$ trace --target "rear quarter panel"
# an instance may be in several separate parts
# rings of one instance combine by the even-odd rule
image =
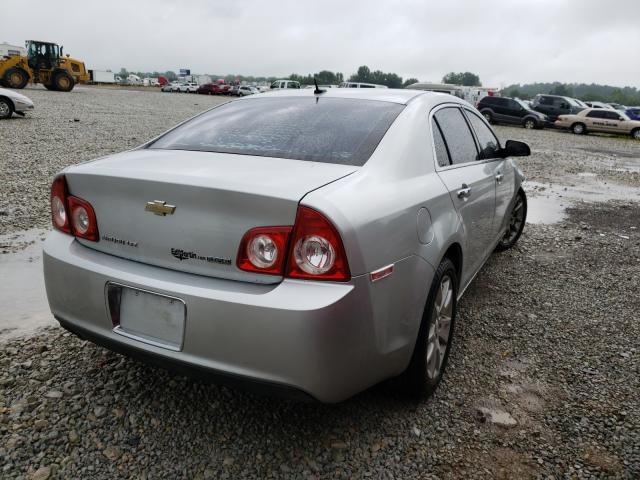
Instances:
[[[409,361],[434,273],[447,247],[456,241],[463,245],[461,225],[448,191],[434,170],[433,148],[428,121],[429,108],[420,102],[411,102],[391,127],[369,161],[357,172],[306,195],[300,202],[320,211],[333,221],[342,236],[352,276],[369,276],[370,272],[394,263],[394,274],[375,283],[369,282],[376,336],[380,352],[402,351],[403,366]],[[418,213],[426,207],[428,214],[419,217]]]

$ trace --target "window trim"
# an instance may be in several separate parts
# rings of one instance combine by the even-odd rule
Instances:
[[[505,159],[498,157],[489,159],[475,160],[468,162],[456,164],[451,164],[445,167],[441,167],[438,163],[432,125],[435,120],[434,116],[440,109],[454,107],[460,110],[468,109],[469,107],[461,103],[448,102],[437,105],[430,110],[428,117],[428,126],[430,130],[431,138],[432,159],[435,171],[438,172],[467,167],[473,165],[478,165]],[[479,145],[475,131],[471,126],[465,112],[461,111],[461,113],[470,131],[475,143],[477,152],[479,155]],[[449,150],[446,139],[443,134],[443,139],[449,155],[449,160],[451,161]],[[486,124],[486,120],[482,117],[482,121]]]

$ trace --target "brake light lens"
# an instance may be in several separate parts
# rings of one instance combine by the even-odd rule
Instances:
[[[52,220],[53,227],[65,233],[71,233],[69,218],[69,211],[67,203],[67,187],[64,175],[59,175],[54,178],[51,189],[50,202],[51,206]]]
[[[71,223],[74,235],[77,237],[92,241],[98,241],[99,237],[96,217],[92,206],[86,201],[74,196],[69,196],[68,201],[69,209],[71,213]]]
[[[94,210],[88,202],[75,196],[69,195],[67,184],[64,175],[58,175],[52,183],[50,200],[51,200],[52,223],[54,228],[68,234],[81,238],[93,241],[99,241],[99,236],[97,222]]]
[[[320,213],[308,207],[299,206],[294,227],[286,272],[287,277],[320,280],[347,281],[351,278],[344,248],[340,235],[332,223]]]
[[[251,229],[244,235],[240,245],[237,261],[237,265],[241,270],[278,275],[283,275],[287,254],[288,242],[292,227],[288,226],[282,226],[278,227],[260,227]]]
[[[241,270],[312,280],[347,281],[351,278],[344,248],[338,231],[329,220],[320,213],[308,207],[299,206],[297,212],[294,226],[260,227],[249,230],[242,238],[238,254],[237,265]]]

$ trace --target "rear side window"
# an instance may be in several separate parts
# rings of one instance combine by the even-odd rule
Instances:
[[[445,167],[450,165],[450,161],[449,156],[445,142],[441,132],[440,128],[434,118],[432,121],[432,127],[433,137],[436,154],[436,159],[440,167]]]
[[[466,109],[466,113],[472,127],[476,134],[477,139],[480,146],[480,151],[477,157],[478,160],[480,160],[496,158],[496,153],[500,147],[498,140],[490,129],[478,115]]]
[[[360,166],[365,164],[393,122],[405,106],[388,102],[354,99],[303,97],[264,98],[230,102],[206,112],[169,132],[151,144],[148,148],[159,149],[202,151],[281,158]]]
[[[594,110],[590,112],[588,112],[586,116],[590,118],[606,118],[604,114],[605,112]]]
[[[463,116],[462,112],[456,107],[448,107],[437,111],[434,116],[441,130],[448,149],[452,165],[459,164],[475,161],[478,154],[475,142],[466,120]]]

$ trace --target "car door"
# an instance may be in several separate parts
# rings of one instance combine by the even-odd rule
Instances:
[[[523,119],[527,112],[519,103],[512,99],[508,99],[508,111],[509,119],[510,123],[518,124],[522,123]]]
[[[437,172],[447,189],[464,227],[465,236],[463,253],[465,260],[461,277],[461,285],[465,285],[481,266],[493,247],[493,222],[495,207],[495,174],[493,165],[478,160],[479,154],[476,142],[467,120],[459,106],[446,105],[437,109],[432,116],[432,128],[437,155]]]
[[[516,172],[513,162],[509,159],[505,159],[499,156],[500,144],[496,136],[487,123],[471,109],[464,108],[465,113],[474,132],[479,146],[479,161],[486,162],[486,167],[493,175],[496,187],[494,220],[492,225],[493,241],[497,242],[501,238],[506,227],[512,201],[515,197]]]
[[[607,132],[616,133],[621,133],[623,129],[623,121],[618,111],[613,110],[605,112],[605,127]]]

